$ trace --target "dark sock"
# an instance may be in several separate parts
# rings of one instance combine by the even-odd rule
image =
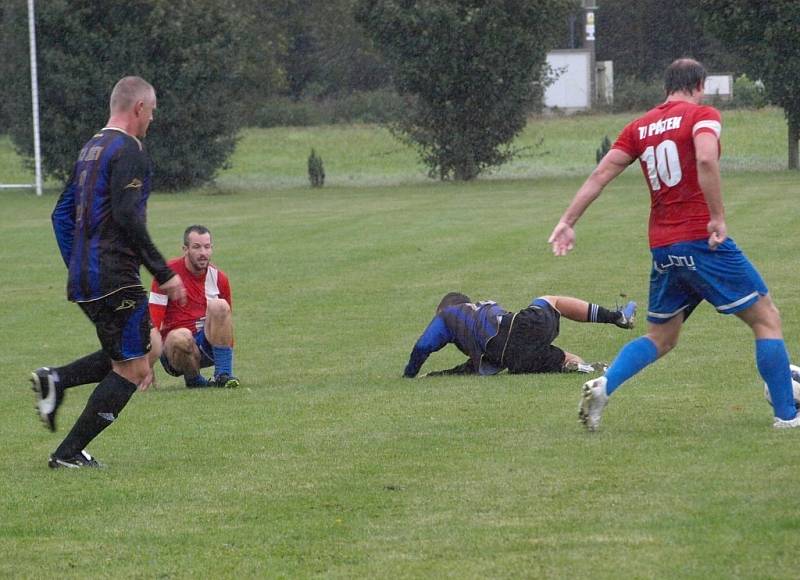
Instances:
[[[61,458],[70,458],[82,450],[96,437],[117,418],[120,413],[136,390],[136,385],[112,371],[100,382],[91,395],[84,410],[67,436],[55,451],[54,456]]]
[[[621,317],[621,312],[617,310],[612,311],[598,305],[590,303],[588,307],[587,320],[588,322],[603,323],[615,323]]]
[[[51,371],[57,373],[57,378],[58,387],[63,390],[72,387],[87,384],[100,382],[111,372],[112,366],[110,358],[101,350],[76,360],[64,366],[51,368]]]

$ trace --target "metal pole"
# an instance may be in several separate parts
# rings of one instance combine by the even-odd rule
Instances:
[[[583,5],[585,13],[585,28],[584,47],[590,50],[590,85],[591,107],[594,107],[597,103],[596,61],[595,34],[595,12],[597,8],[597,4],[596,0],[584,0]]]
[[[28,0],[29,39],[30,49],[31,86],[34,141],[35,179],[36,195],[41,197],[42,193],[41,153],[40,140],[39,109],[38,94],[38,82],[36,52],[35,23],[34,12],[34,0]]]

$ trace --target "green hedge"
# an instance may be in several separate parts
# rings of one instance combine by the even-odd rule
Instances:
[[[252,113],[250,124],[265,128],[283,126],[311,126],[346,123],[384,123],[396,120],[404,107],[405,100],[395,92],[390,90],[378,90],[367,92],[359,92],[335,99],[305,99],[297,101],[284,97],[271,99],[265,102]]]

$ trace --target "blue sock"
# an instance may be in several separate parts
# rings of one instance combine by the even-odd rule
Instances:
[[[793,420],[797,414],[794,401],[789,357],[783,339],[756,339],[756,362],[758,370],[768,387],[773,404],[775,416],[783,420]]]
[[[627,380],[658,359],[658,352],[655,344],[647,336],[641,336],[625,345],[611,364],[605,375],[607,382],[607,394],[609,395]]]
[[[222,346],[212,346],[215,366],[215,376],[219,376],[223,374],[232,375],[233,353],[232,347]]]

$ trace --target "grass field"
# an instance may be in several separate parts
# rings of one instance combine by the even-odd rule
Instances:
[[[796,578],[800,512],[797,488],[800,432],[775,432],[754,366],[752,340],[745,326],[702,305],[693,315],[675,352],[626,384],[610,403],[600,433],[587,435],[575,420],[581,375],[553,375],[403,380],[400,376],[410,351],[443,293],[455,289],[517,309],[536,295],[557,292],[611,305],[623,293],[645,304],[650,257],[644,240],[648,202],[638,170],[630,170],[593,206],[578,229],[578,247],[569,257],[556,259],[549,252],[545,238],[592,163],[603,133],[613,138],[625,117],[550,119],[523,135],[523,147],[545,136],[537,154],[474,184],[427,182],[410,153],[371,126],[247,132],[233,164],[213,188],[152,197],[148,228],[165,254],[177,255],[184,225],[204,222],[215,232],[215,261],[232,277],[237,338],[236,369],[244,384],[238,391],[188,391],[162,371],[158,388],[134,397],[119,421],[89,447],[108,469],[78,473],[47,470],[46,460],[84,406],[90,387],[68,391],[56,436],[46,431],[35,417],[27,376],[35,366],[61,364],[97,348],[92,327],[64,297],[65,273],[48,224],[57,189],[38,199],[30,192],[0,191],[5,211],[0,218],[0,274],[4,286],[0,433],[5,449],[0,479],[0,577],[238,578],[243,577],[324,578]],[[731,233],[762,271],[783,314],[790,353],[800,359],[800,302],[796,275],[798,174],[778,170],[785,162],[785,125],[778,111],[726,115],[724,187]],[[564,321],[557,345],[590,359],[608,360],[637,332]],[[305,158],[312,144],[324,158],[330,185],[319,191],[305,186]],[[432,356],[423,370],[443,369],[462,360],[452,346]],[[0,181],[18,181],[21,176],[3,162]],[[12,160],[7,141],[0,140],[0,158]]]

